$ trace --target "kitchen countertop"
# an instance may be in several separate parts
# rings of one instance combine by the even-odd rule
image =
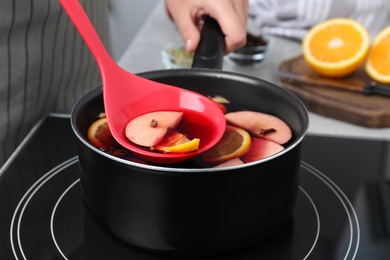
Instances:
[[[181,37],[175,26],[169,19],[164,10],[163,2],[160,2],[152,12],[122,56],[119,61],[119,65],[123,68],[133,73],[138,73],[148,71],[165,69],[160,52],[170,43],[182,43]],[[285,38],[270,36],[270,48],[264,61],[260,65],[246,67],[233,64],[226,56],[223,65],[223,70],[236,72],[252,76],[258,77],[279,85],[279,80],[275,73],[278,67],[282,61],[296,56],[301,53],[301,46],[300,42],[290,40]],[[390,139],[390,128],[366,128],[330,118],[309,112],[310,124],[308,132],[311,134],[328,135],[345,136],[361,138],[379,138]]]

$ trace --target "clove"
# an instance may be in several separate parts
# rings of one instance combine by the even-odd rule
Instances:
[[[276,132],[276,129],[272,128],[268,128],[270,129],[262,129],[260,130],[260,134],[261,136],[265,136],[270,133]]]
[[[156,128],[158,124],[158,121],[154,119],[152,119],[150,125],[152,128]]]

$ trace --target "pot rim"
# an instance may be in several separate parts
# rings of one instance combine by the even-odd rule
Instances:
[[[142,168],[149,170],[154,170],[173,173],[173,172],[180,173],[207,173],[222,172],[244,168],[253,166],[254,165],[261,164],[274,159],[288,152],[300,144],[306,135],[307,131],[299,138],[283,150],[275,154],[260,160],[252,162],[239,165],[229,166],[218,168],[181,168],[160,166],[150,165],[134,162],[111,155],[105,152],[100,150],[89,143],[89,142],[79,135],[77,129],[75,129],[72,122],[72,128],[76,135],[79,140],[90,149],[95,152],[107,158],[126,165]]]
[[[283,150],[275,154],[260,160],[239,165],[229,166],[218,168],[181,168],[150,165],[134,162],[111,155],[95,147],[91,144],[86,139],[78,130],[76,125],[75,112],[76,109],[81,100],[87,95],[102,86],[99,86],[89,91],[79,98],[73,107],[71,113],[71,126],[78,139],[91,150],[107,158],[123,164],[144,169],[170,173],[200,173],[224,173],[228,171],[249,167],[259,164],[265,163],[285,154],[299,145],[305,137],[308,131],[309,123],[308,110],[301,100],[294,94],[288,90],[268,81],[258,78],[233,72],[222,71],[218,69],[190,68],[192,69],[181,69],[161,70],[157,70],[140,73],[139,76],[156,73],[162,73],[166,74],[175,73],[179,75],[186,72],[195,73],[199,73],[200,76],[207,74],[207,75],[215,73],[222,74],[229,76],[237,76],[272,85],[279,88],[287,94],[292,96],[300,106],[304,116],[304,119],[302,125],[302,131],[291,144],[290,144]]]

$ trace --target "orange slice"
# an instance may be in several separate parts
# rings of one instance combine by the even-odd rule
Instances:
[[[90,142],[93,145],[98,148],[101,148],[106,149],[114,144],[114,138],[113,138],[108,125],[107,119],[106,117],[102,117],[93,122],[88,128],[87,131],[87,138]]]
[[[198,150],[199,148],[200,139],[196,138],[189,140],[186,136],[181,133],[177,131],[173,131],[168,134],[158,145],[153,148],[157,150],[166,153],[185,153]]]
[[[370,40],[369,35],[365,27],[355,20],[346,18],[333,18],[320,23],[312,27],[303,39],[302,48],[304,58],[311,69],[322,75],[330,77],[343,77],[349,75],[359,68],[361,64],[365,61],[370,45]]]
[[[209,163],[225,161],[233,158],[242,156],[248,151],[250,147],[252,142],[251,137],[247,131],[243,129],[233,126],[227,125],[224,135],[218,143],[210,149],[203,153],[203,160]]]
[[[372,44],[371,50],[368,57],[365,68],[368,75],[373,79],[378,82],[386,84],[390,84],[390,26],[383,29],[375,38]]]

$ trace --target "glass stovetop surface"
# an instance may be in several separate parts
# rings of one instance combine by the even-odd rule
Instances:
[[[300,182],[297,204],[291,218],[278,230],[268,238],[252,246],[233,253],[219,256],[189,259],[285,259],[291,260],[312,259],[368,259],[372,260],[389,259],[390,255],[390,140],[348,138],[325,136],[307,135],[303,143]],[[134,248],[114,238],[92,220],[84,208],[81,197],[76,139],[71,129],[69,117],[52,114],[35,127],[14,155],[0,171],[0,259],[146,259],[186,259],[160,255]]]

